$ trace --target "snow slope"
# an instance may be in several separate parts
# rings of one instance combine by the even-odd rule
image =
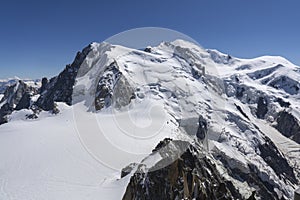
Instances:
[[[42,112],[38,120],[24,120],[25,111],[16,112],[11,116],[12,122],[1,126],[0,137],[0,156],[2,160],[0,167],[1,174],[0,179],[0,199],[5,199],[9,200],[16,199],[96,199],[100,197],[104,199],[120,199],[128,180],[126,179],[118,180],[120,176],[120,171],[115,171],[105,167],[88,154],[81,144],[74,125],[72,108],[60,103],[61,114],[53,115],[46,112]]]

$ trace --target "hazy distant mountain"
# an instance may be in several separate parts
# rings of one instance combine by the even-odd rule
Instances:
[[[4,79],[0,79],[0,94],[3,94],[7,87],[12,85],[16,83],[20,80],[21,80],[20,78],[16,77],[14,78]],[[26,84],[37,87],[40,87],[40,80],[38,79],[32,80],[34,79],[22,79]]]

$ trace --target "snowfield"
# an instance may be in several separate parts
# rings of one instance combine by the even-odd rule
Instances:
[[[29,199],[99,199],[99,197],[106,199],[121,199],[129,178],[119,180],[121,171],[116,171],[106,167],[94,159],[84,148],[81,144],[74,125],[73,114],[72,108],[63,104],[59,104],[61,114],[54,115],[43,112],[37,120],[24,120],[24,112],[19,112],[13,114],[11,123],[0,126],[0,150],[1,163],[0,166],[0,186],[0,199],[14,200]]]
[[[13,200],[70,199],[74,200],[111,199],[122,199],[130,178],[130,174],[121,179],[121,169],[132,163],[143,163],[150,168],[162,158],[156,154],[148,156],[158,143],[165,138],[194,141],[199,123],[193,123],[201,116],[208,120],[208,133],[203,143],[208,152],[224,155],[231,168],[249,173],[249,164],[256,166],[260,171],[259,176],[273,186],[280,197],[292,198],[296,184],[282,178],[276,172],[258,152],[258,145],[265,143],[265,137],[269,138],[294,169],[298,182],[300,178],[300,145],[290,138],[286,137],[275,128],[277,113],[286,110],[299,120],[300,116],[300,79],[299,68],[283,58],[279,57],[266,56],[253,59],[240,59],[221,53],[216,50],[205,50],[189,42],[178,40],[170,43],[164,42],[147,52],[106,43],[92,43],[92,49],[79,69],[74,87],[72,107],[62,103],[58,103],[59,114],[43,111],[39,115],[37,119],[27,119],[25,115],[32,114],[31,110],[14,111],[9,117],[9,122],[0,126],[0,199]],[[99,83],[112,94],[100,99],[102,109],[96,109],[95,97]],[[234,183],[244,197],[249,197],[254,189],[245,182],[235,179]],[[263,97],[267,110],[260,120],[257,116],[258,97]],[[289,108],[283,108],[277,101],[278,97],[291,104]],[[224,173],[224,177],[231,179],[219,161],[217,168]],[[38,96],[31,99],[37,100]]]

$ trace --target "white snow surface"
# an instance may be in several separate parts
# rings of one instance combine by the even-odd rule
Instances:
[[[0,199],[83,199],[121,199],[123,192],[128,181],[128,177],[118,181],[121,173],[110,169],[104,166],[88,154],[81,144],[76,132],[72,115],[73,115],[72,107],[67,106],[63,104],[58,104],[62,114],[53,115],[43,111],[37,120],[24,120],[24,111],[15,112],[12,116],[12,121],[1,126],[0,137],[1,137],[0,146],[1,151],[0,156],[2,160],[0,167],[1,174],[0,177]]]
[[[255,151],[254,138],[263,141],[263,135],[256,130],[254,124],[267,136],[271,139],[288,160],[299,169],[300,145],[284,136],[271,126],[273,121],[260,120],[254,117],[250,107],[256,106],[257,91],[262,91],[270,99],[279,97],[291,103],[290,111],[299,119],[300,94],[291,90],[288,84],[300,83],[299,67],[280,57],[266,56],[253,59],[240,59],[226,55],[215,50],[207,50],[185,41],[177,40],[170,43],[165,42],[156,47],[151,47],[151,53],[106,43],[92,43],[92,50],[80,68],[74,88],[73,107],[59,102],[59,115],[53,115],[47,112],[41,112],[38,119],[30,120],[25,117],[30,111],[24,110],[11,114],[9,123],[0,126],[0,199],[14,200],[41,199],[121,199],[131,176],[120,179],[121,168],[133,162],[139,163],[145,158],[143,162],[150,167],[161,158],[157,155],[147,157],[160,140],[167,137],[176,139],[189,140],[196,134],[191,127],[191,133],[180,128],[181,121],[191,118],[197,118],[200,114],[209,120],[208,150],[219,151],[236,161],[230,164],[246,171],[247,163],[252,163],[268,175],[268,179],[279,184],[287,193],[286,197],[291,198],[295,186],[283,182]],[[100,77],[112,62],[116,62],[120,71],[135,90],[136,98],[127,106],[118,111],[111,107],[95,112],[94,107],[94,93]],[[236,82],[243,83],[248,89],[241,101],[232,96],[236,89]],[[278,82],[278,89],[268,85],[271,81],[282,76],[289,77],[287,83]],[[234,103],[240,106],[249,119],[245,118],[236,108]],[[277,111],[281,109],[277,102],[270,105]],[[245,183],[234,182],[243,189]],[[243,121],[252,126],[244,128]],[[274,117],[270,111],[267,115],[270,119]],[[225,84],[218,82],[218,80],[225,80]],[[249,191],[244,191],[244,195],[249,195]],[[269,80],[262,83],[263,78]],[[104,134],[99,136],[99,131]]]

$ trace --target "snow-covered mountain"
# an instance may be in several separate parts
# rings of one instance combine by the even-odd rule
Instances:
[[[300,180],[300,104],[300,68],[281,57],[267,56],[251,59],[241,59],[213,50],[207,50],[189,42],[177,40],[172,42],[164,42],[156,47],[148,47],[143,51],[106,43],[93,43],[77,54],[73,63],[69,65],[57,76],[49,80],[43,78],[40,89],[36,90],[22,82],[7,88],[0,103],[0,116],[5,120],[0,127],[1,182],[0,199],[163,199],[292,199]]]
[[[15,84],[20,80],[21,80],[27,84],[28,85],[34,87],[40,87],[40,80],[38,79],[20,79],[19,77],[15,77],[15,78],[4,79],[0,79],[0,94],[3,94],[8,86],[14,85]]]
[[[6,123],[8,121],[7,117],[15,110],[27,109],[31,107],[31,105],[35,100],[38,95],[38,91],[41,85],[39,80],[34,80],[26,79],[22,80],[18,78],[13,79],[3,80],[2,80],[0,88],[0,90],[3,90],[4,92],[0,94],[0,124]]]

